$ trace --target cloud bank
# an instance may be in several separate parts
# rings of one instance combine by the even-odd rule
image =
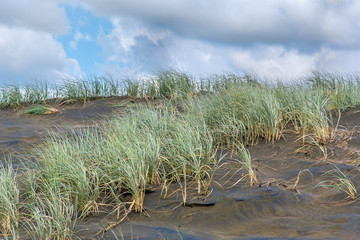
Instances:
[[[225,1],[215,0],[153,0],[149,1],[137,0],[37,0],[33,1],[16,0],[3,3],[0,9],[0,53],[0,79],[32,77],[51,79],[68,74],[81,74],[80,65],[87,69],[99,69],[103,72],[124,76],[135,74],[151,74],[164,68],[173,68],[196,74],[229,72],[240,73],[255,73],[262,77],[281,79],[290,79],[300,77],[314,70],[337,72],[358,73],[360,56],[360,1],[350,0],[266,0],[229,0]],[[70,6],[74,9],[81,9],[82,19],[91,24],[94,31],[87,27],[82,29],[64,6]],[[110,25],[95,24],[97,18],[104,20]],[[60,37],[68,36],[66,41]],[[88,61],[96,61],[92,65]]]
[[[148,26],[168,29],[179,35],[203,40],[236,45],[247,44],[251,42],[274,44],[305,44],[316,45],[329,44],[343,46],[358,46],[360,35],[355,29],[360,28],[360,17],[358,13],[360,6],[360,1],[322,0],[317,1],[303,0],[288,1],[284,0],[230,0],[226,1],[216,0],[202,0],[198,1],[184,0],[176,0],[172,1],[162,0],[145,1],[139,0],[124,0],[120,1],[114,0],[89,0],[82,3],[97,14],[108,17],[129,17],[137,19]]]
[[[59,6],[56,1],[48,0],[36,0],[32,1],[20,0],[14,0],[1,2],[0,15],[0,83],[5,84],[10,84],[27,80],[46,80],[53,81],[72,73],[80,73],[79,65],[76,59],[68,58],[62,44],[55,37],[66,33],[70,28],[69,21],[63,8]]]
[[[360,55],[360,2],[353,0],[321,0],[317,1],[303,0],[288,1],[284,0],[231,0],[227,1],[213,0],[202,0],[198,1],[184,0],[155,0],[151,1],[129,0],[118,1],[114,0],[90,0],[78,2],[98,16],[109,18],[113,25],[112,33],[106,34],[102,33],[98,40],[108,54],[106,66],[116,66],[118,71],[135,72],[143,71],[148,72],[155,71],[161,67],[168,66],[181,69],[185,71],[202,73],[231,71],[236,72],[255,72],[262,76],[278,78],[285,78],[302,76],[312,70],[336,71],[341,72],[346,71],[357,72]]]

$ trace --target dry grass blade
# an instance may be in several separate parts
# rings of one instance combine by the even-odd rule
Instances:
[[[25,110],[24,113],[28,114],[37,115],[47,115],[57,113],[60,111],[55,108],[41,105],[35,105]]]
[[[298,174],[296,178],[295,182],[291,187],[290,189],[293,191],[297,191],[297,188],[296,188],[299,182],[300,178],[301,175],[305,172],[306,172],[311,173],[309,174],[313,177],[312,173],[309,171],[311,170],[306,169],[305,170],[301,170]]]
[[[125,219],[132,210],[135,204],[135,200],[133,200],[130,205],[128,209],[125,208],[125,206],[124,206],[125,212],[123,217],[118,221],[108,226],[105,230],[105,232],[106,232],[112,229],[124,221]]]
[[[297,139],[296,141],[300,141],[301,140],[303,145],[295,151],[295,153],[299,152],[303,152],[308,153],[312,149],[310,148],[316,147],[320,150],[323,155],[323,160],[325,161],[328,157],[328,150],[325,144],[320,143],[320,141],[315,138],[317,137],[309,135],[304,135]]]

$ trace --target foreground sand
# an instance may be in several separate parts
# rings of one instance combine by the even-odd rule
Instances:
[[[234,156],[228,153],[222,161],[226,164],[217,172],[212,185],[213,191],[208,197],[196,195],[195,187],[190,187],[186,206],[182,206],[182,196],[176,185],[169,189],[167,198],[163,200],[161,187],[148,189],[144,204],[145,211],[141,214],[130,213],[124,222],[107,232],[103,232],[105,226],[117,221],[114,215],[103,214],[89,217],[79,222],[76,235],[83,239],[114,239],[123,237],[127,239],[205,239],[270,238],[357,239],[360,234],[360,207],[359,202],[346,199],[346,195],[342,193],[333,194],[315,186],[321,181],[324,173],[332,169],[331,162],[351,177],[356,187],[360,184],[360,172],[356,169],[359,165],[360,141],[360,114],[355,108],[343,114],[339,125],[336,140],[327,147],[328,156],[324,160],[324,154],[317,148],[304,148],[299,151],[301,143],[288,131],[281,140],[272,144],[261,143],[249,148],[256,174],[260,183],[250,189],[247,180],[237,182],[245,173],[235,168]],[[59,128],[72,128],[88,126],[100,121],[115,112],[123,111],[130,103],[129,99],[116,98],[93,101],[86,104],[79,104],[57,107],[61,111],[57,114],[44,116],[23,115],[21,111],[5,110],[0,111],[0,151],[7,155],[12,153],[14,166],[22,167],[19,159],[45,136],[49,130],[55,130]],[[294,185],[299,174],[299,183]]]

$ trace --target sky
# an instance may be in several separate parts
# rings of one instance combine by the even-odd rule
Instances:
[[[353,0],[178,0],[12,0],[0,0],[0,84],[41,81],[59,82],[67,78],[93,75],[100,76],[107,74],[120,79],[135,76],[151,75],[163,69],[175,69],[195,75],[203,75],[217,73],[255,74],[261,77],[286,81],[302,77],[314,71],[358,74],[360,65],[360,1]]]

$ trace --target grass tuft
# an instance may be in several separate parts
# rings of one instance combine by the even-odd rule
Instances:
[[[241,157],[242,161],[239,162],[244,166],[247,171],[247,174],[249,178],[250,182],[250,186],[253,187],[256,183],[257,185],[258,181],[252,167],[252,164],[250,152],[241,144],[237,145],[236,146],[237,150]]]
[[[333,170],[330,170],[323,175],[323,178],[329,178],[326,180],[322,181],[316,185],[316,187],[320,187],[328,189],[334,196],[337,192],[342,192],[346,194],[348,199],[349,198],[353,200],[354,200],[358,198],[358,194],[357,189],[349,176],[339,169],[336,165],[332,165]]]
[[[60,111],[52,107],[48,107],[43,105],[35,105],[28,108],[29,109],[24,110],[24,113],[34,115],[47,115],[57,113]]]

